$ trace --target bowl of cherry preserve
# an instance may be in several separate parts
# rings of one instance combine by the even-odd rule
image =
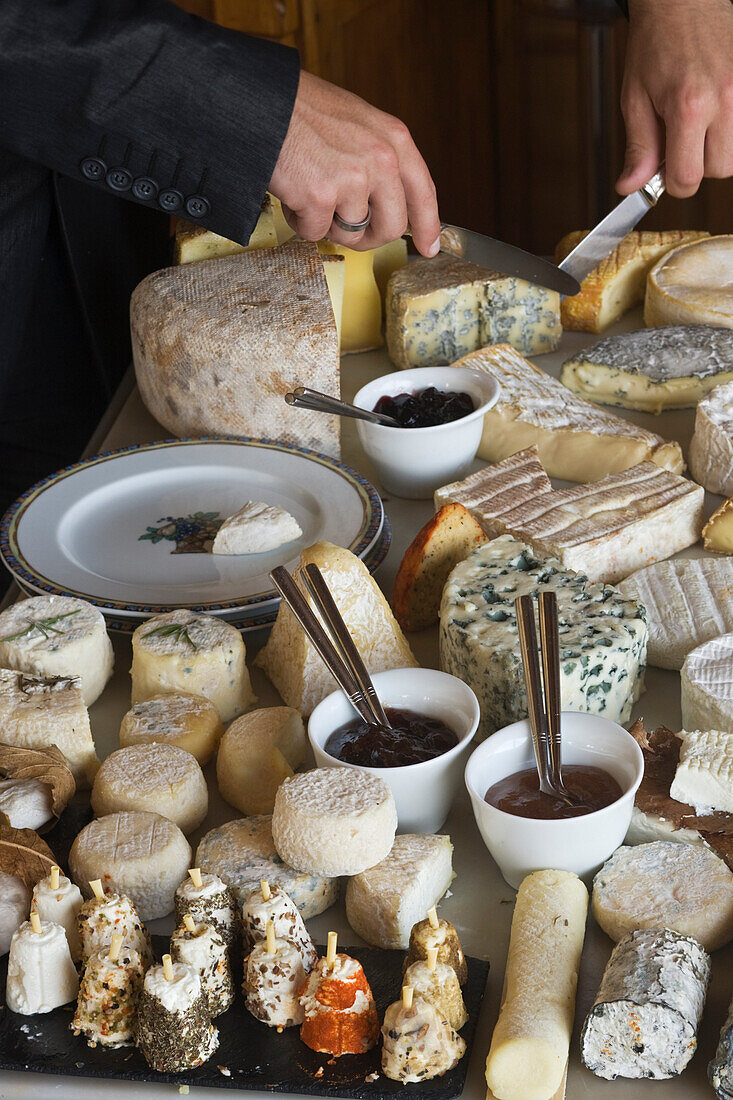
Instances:
[[[398,831],[402,833],[433,833],[440,829],[460,788],[465,765],[480,716],[477,698],[471,688],[452,675],[435,670],[409,667],[376,673],[371,678],[393,729],[374,731],[361,720],[341,689],[326,697],[312,712],[308,725],[308,733],[317,767],[353,767],[371,772],[386,782],[392,790],[398,814]]]
[[[370,411],[383,412],[399,420],[399,428],[357,420],[357,428],[361,443],[385,490],[398,497],[428,500],[436,489],[467,474],[476,455],[481,437],[484,413],[498,401],[499,385],[491,375],[478,369],[446,366],[403,370],[374,379],[357,392],[353,404]]]

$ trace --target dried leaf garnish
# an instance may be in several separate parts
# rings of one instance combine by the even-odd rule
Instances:
[[[30,829],[19,830],[12,828],[6,815],[0,813],[0,871],[21,878],[31,891],[35,884],[50,873],[50,869],[57,861],[50,849],[37,833]]]
[[[55,745],[42,750],[14,746],[0,743],[0,776],[5,779],[18,780],[38,780],[51,788],[52,798],[52,811],[57,820],[76,791],[75,780],[63,754]]]

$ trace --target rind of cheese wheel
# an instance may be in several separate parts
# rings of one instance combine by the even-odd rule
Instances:
[[[304,726],[299,712],[289,707],[272,707],[254,711],[237,719],[229,726],[220,742],[216,767],[219,792],[226,801],[246,815],[272,813],[277,790],[283,781],[292,776],[305,759],[306,741]]]
[[[318,915],[334,904],[338,897],[339,880],[328,876],[296,871],[282,862],[272,840],[271,815],[255,815],[228,822],[212,830],[203,837],[197,849],[195,862],[202,870],[217,875],[234,890],[240,902],[244,902],[264,880],[285,890],[299,910],[304,920]]]
[[[279,856],[294,869],[333,876],[356,875],[384,860],[393,845],[397,824],[397,813],[391,789],[383,780],[369,772],[354,768],[335,767],[316,769],[287,778],[276,791],[272,822],[272,837]]]
[[[85,601],[66,596],[37,596],[13,604],[0,614],[0,667],[10,668],[40,676],[74,676],[80,678],[84,704],[88,707],[98,698],[112,675],[114,655],[102,612]]]
[[[132,705],[160,694],[191,693],[204,696],[214,704],[223,722],[228,722],[249,708],[255,701],[246,664],[246,649],[240,633],[230,624],[212,616],[196,614],[187,610],[177,610],[153,617],[137,627],[132,638]]]
[[[303,551],[293,576],[297,582],[306,565],[314,562],[319,568],[370,674],[394,668],[414,667],[418,664],[379,587],[364,564],[349,551],[322,540]],[[287,606],[282,602],[266,645],[257,656],[255,663],[263,669],[286,703],[306,716],[329,694],[338,689],[336,682]]]
[[[545,870],[535,872],[524,879],[517,894],[505,974],[503,1003],[494,1031],[486,1064],[486,1081],[497,1100],[550,1100],[560,1088],[565,1071],[573,1023],[579,963],[584,940],[588,901],[587,891],[579,877],[567,871]]]
[[[200,766],[192,754],[177,746],[165,743],[137,744],[119,749],[106,758],[96,776],[91,797],[92,808],[98,817],[124,810],[155,812],[173,822],[186,834],[196,829],[204,819],[208,810],[208,788]]]
[[[123,717],[120,729],[119,738],[121,747],[154,742],[173,744],[191,753],[202,767],[209,761],[216,751],[224,729],[219,713],[213,703],[201,695],[181,692],[176,694],[157,694],[133,706]]]
[[[733,235],[721,235],[696,241],[680,246],[659,260],[649,273],[647,280],[643,322],[649,327],[665,325],[701,323],[733,329]]]
[[[385,949],[408,949],[411,929],[431,907],[437,903],[449,887],[453,878],[452,861],[453,846],[448,835],[401,834],[396,836],[391,850],[381,862],[349,880],[346,893],[346,914],[351,928],[370,944]]]
[[[172,822],[156,813],[125,811],[107,815],[92,821],[77,836],[70,851],[69,866],[72,877],[87,898],[91,896],[90,882],[99,879],[105,891],[127,895],[133,903],[142,922],[163,917],[173,911],[175,891],[191,863],[191,849],[182,831]]]
[[[90,787],[100,765],[92,737],[88,712],[83,702],[80,679],[73,677],[40,678],[10,669],[0,668],[0,729],[3,742],[18,747],[44,749],[55,744],[64,755],[78,787]]]

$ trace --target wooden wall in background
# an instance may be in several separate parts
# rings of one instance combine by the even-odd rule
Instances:
[[[624,131],[618,104],[627,24],[609,0],[178,0],[185,9],[225,25],[297,46],[305,68],[354,92],[407,122],[431,169],[438,188],[442,217],[546,254],[568,230],[590,226],[598,209],[608,208],[616,199],[612,184],[622,164]],[[720,233],[733,231],[733,180],[705,181],[697,196],[684,202],[665,197],[643,223],[650,228],[693,227]],[[607,103],[606,139],[600,148],[593,141],[593,76]]]

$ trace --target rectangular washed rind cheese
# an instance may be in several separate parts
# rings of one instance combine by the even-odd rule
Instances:
[[[644,322],[649,327],[679,324],[704,324],[733,328],[733,235],[720,235],[681,245],[660,259],[648,274],[644,310]]]
[[[556,591],[560,626],[561,709],[599,714],[622,724],[628,720],[634,703],[641,693],[646,662],[647,630],[643,608],[610,586],[590,583],[585,576],[564,568],[558,560],[536,556],[530,547],[506,534],[482,546],[453,570],[444,589],[441,607],[440,642],[441,667],[469,684],[478,697],[481,710],[480,739],[527,715],[527,702],[514,604],[517,595]]]
[[[694,434],[690,445],[689,456],[690,471],[695,480],[709,491],[727,497],[733,496],[733,381],[719,386],[698,404],[695,417]]]
[[[492,375],[500,385],[499,401],[486,413],[478,456],[490,462],[497,462],[533,445],[537,446],[541,463],[549,476],[576,482],[592,482],[646,461],[679,474],[685,469],[681,446],[590,403],[569,391],[555,378],[533,365],[508,345],[496,345],[466,356],[453,365],[483,370]]]

